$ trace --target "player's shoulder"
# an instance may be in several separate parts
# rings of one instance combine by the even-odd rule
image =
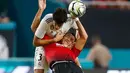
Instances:
[[[48,19],[49,18],[53,18],[53,14],[51,13],[49,13],[45,15],[44,18]]]
[[[43,19],[44,19],[44,20],[47,24],[53,21],[53,14],[51,13],[47,14],[46,14]]]

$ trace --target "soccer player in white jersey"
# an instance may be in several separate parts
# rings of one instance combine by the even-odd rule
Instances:
[[[74,19],[72,19],[70,15],[67,15],[66,11],[64,9],[60,8],[58,8],[52,15],[51,13],[46,15],[45,16],[41,21],[40,23],[40,19],[43,12],[46,7],[46,0],[39,0],[39,9],[33,21],[31,28],[33,32],[35,32],[36,35],[38,35],[38,37],[35,37],[35,40],[38,42],[33,42],[33,43],[37,44],[35,45],[40,47],[36,47],[35,51],[34,64],[34,73],[47,73],[48,69],[48,65],[45,58],[43,46],[42,48],[41,46],[55,42],[57,42],[62,39],[64,34],[72,27],[75,27],[73,28],[77,29],[76,24]],[[50,40],[42,39],[46,36],[44,35],[49,35],[49,36],[53,38]],[[49,73],[51,73],[51,70],[49,70]],[[76,62],[80,65],[78,61]],[[62,35],[60,34],[58,33],[62,33]],[[36,30],[37,28],[37,32]]]

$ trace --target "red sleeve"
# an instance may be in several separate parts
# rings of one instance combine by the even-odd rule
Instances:
[[[79,50],[74,46],[72,49],[72,50],[76,57],[78,57],[81,51]]]

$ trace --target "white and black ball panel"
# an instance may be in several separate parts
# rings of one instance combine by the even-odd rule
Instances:
[[[69,5],[68,12],[69,10],[69,12],[72,16],[76,16],[80,17],[85,14],[86,10],[86,6],[83,2],[79,1],[72,1]]]

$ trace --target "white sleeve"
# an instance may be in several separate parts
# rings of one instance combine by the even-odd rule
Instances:
[[[61,31],[64,33],[67,33],[68,32],[70,28],[78,29],[76,22],[72,19],[71,20],[63,24],[62,29],[61,27]]]
[[[75,19],[72,19],[70,14],[67,14],[69,22],[68,20],[69,23],[68,24],[69,26],[70,24],[69,29],[71,28],[76,29],[78,29],[78,27],[75,21]]]
[[[75,21],[72,23],[72,28],[77,29],[78,29],[78,27]]]
[[[44,18],[43,18],[38,27],[35,33],[35,37],[36,36],[41,39],[43,38],[46,33],[47,29],[48,31],[48,26]]]
[[[61,29],[59,29],[63,32],[61,33],[67,33],[70,28],[71,28],[70,24],[64,23]]]

